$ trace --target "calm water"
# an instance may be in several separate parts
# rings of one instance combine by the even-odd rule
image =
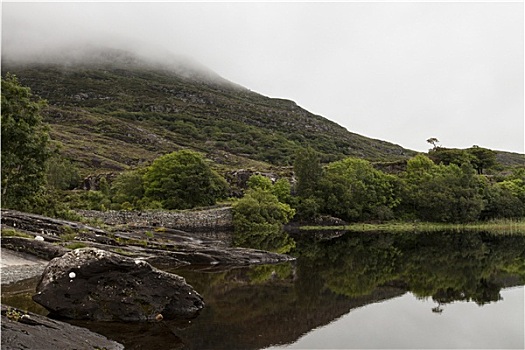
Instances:
[[[206,307],[198,317],[190,321],[171,321],[149,324],[126,324],[71,321],[125,344],[127,349],[338,349],[363,348],[388,349],[434,348],[473,349],[521,349],[525,348],[524,321],[525,237],[511,236],[494,236],[483,233],[381,234],[359,234],[347,233],[338,238],[330,239],[297,237],[296,262],[292,264],[262,266],[246,269],[214,270],[173,270],[184,277],[205,297]],[[24,295],[10,296],[3,290],[3,303],[23,305],[28,302]]]
[[[524,287],[516,287],[501,291],[502,302],[488,304],[481,307],[472,302],[456,302],[444,307],[441,314],[432,313],[431,309],[435,307],[435,302],[428,299],[422,301],[410,293],[381,303],[369,305],[352,311],[327,325],[312,330],[290,345],[270,347],[266,349],[433,349],[524,349],[523,307]]]

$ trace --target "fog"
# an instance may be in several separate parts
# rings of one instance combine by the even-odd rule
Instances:
[[[444,147],[469,147],[473,145],[524,153],[524,112],[523,67],[524,48],[523,3],[420,2],[252,3],[159,2],[155,3],[121,2],[74,2],[34,3],[2,2],[2,59],[20,62],[29,60],[86,59],[86,48],[95,49],[102,47],[128,50],[157,62],[179,66],[181,62],[215,78],[219,76],[267,96],[291,99],[303,108],[337,122],[353,132],[399,144],[410,149],[425,151],[431,146],[425,140],[436,136]]]

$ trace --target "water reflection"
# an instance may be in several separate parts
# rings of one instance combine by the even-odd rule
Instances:
[[[122,343],[129,349],[157,349],[159,343],[168,348],[201,349],[262,349],[270,346],[292,344],[319,327],[335,327],[335,321],[356,313],[352,310],[371,304],[380,309],[375,315],[395,320],[400,314],[390,314],[384,301],[408,295],[423,301],[426,313],[432,320],[445,319],[452,316],[450,304],[459,302],[480,305],[509,303],[502,299],[502,288],[525,285],[525,236],[495,236],[485,233],[412,233],[408,234],[348,233],[332,239],[322,239],[321,235],[312,233],[294,237],[297,244],[293,252],[299,259],[294,263],[217,271],[181,270],[172,271],[185,277],[205,298],[206,306],[198,318],[184,322],[164,322],[156,324],[132,324],[77,323]],[[404,304],[403,318],[411,314],[412,304]],[[417,318],[409,321],[413,332],[419,332]],[[482,312],[475,317],[481,320],[487,313]]]
[[[257,226],[250,231],[236,232],[234,235],[234,243],[236,246],[243,247],[252,248],[284,254],[288,253],[295,248],[296,243],[287,232],[280,228],[280,225],[266,225],[262,224]]]
[[[322,285],[335,293],[351,297],[367,294],[379,286],[389,285],[400,286],[411,291],[418,297],[431,297],[441,305],[455,301],[473,301],[480,305],[500,300],[499,291],[503,286],[522,285],[525,280],[525,238],[520,236],[496,236],[485,233],[443,233],[384,234],[374,233],[361,234],[349,233],[338,239],[325,241],[303,240],[297,251],[300,256],[301,270],[314,270],[323,281]]]
[[[401,296],[408,291],[418,299],[427,300],[427,314],[447,312],[447,305],[456,302],[472,302],[481,305],[501,301],[501,288],[525,284],[525,238],[517,236],[494,236],[484,233],[413,233],[409,234],[349,233],[335,239],[325,240],[314,234],[307,237],[296,237],[298,261],[293,265],[264,266],[248,270],[234,270],[213,274],[200,273],[193,271],[178,271],[204,295],[208,306],[192,327],[181,330],[178,334],[189,349],[257,349],[275,345],[292,343],[314,329],[330,324],[356,308]],[[398,315],[382,315],[393,319]],[[199,334],[209,334],[204,340]]]
[[[434,303],[431,299],[419,300],[410,291],[402,296],[354,310],[325,326],[314,329],[293,343],[282,346],[273,346],[265,350],[290,349],[488,349],[524,349],[524,287],[520,286],[502,290],[503,302],[490,303],[480,307],[474,303],[458,302],[447,304],[442,315],[429,312]]]

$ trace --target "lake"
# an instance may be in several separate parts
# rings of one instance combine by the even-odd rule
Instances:
[[[448,232],[395,234],[342,232],[335,234],[308,232],[293,235],[297,243],[293,254],[299,258],[293,263],[232,269],[209,268],[177,270],[172,271],[183,276],[205,298],[206,306],[199,316],[193,320],[165,321],[159,323],[131,324],[69,321],[74,324],[86,327],[124,344],[129,349],[349,349],[357,348],[392,349],[521,349],[525,347],[524,320],[525,236],[492,235],[484,232]],[[30,292],[16,294],[16,285],[3,292],[3,303],[43,311],[28,300]],[[22,288],[31,289],[31,280]]]

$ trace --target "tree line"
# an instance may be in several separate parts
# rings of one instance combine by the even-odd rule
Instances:
[[[317,153],[312,149],[306,149],[299,152],[296,157],[294,168],[297,181],[296,191],[297,199],[296,207],[299,218],[304,220],[322,215],[331,215],[350,222],[366,221],[403,220],[417,220],[435,222],[469,222],[480,220],[503,218],[523,218],[525,214],[525,168],[516,168],[503,175],[484,176],[482,170],[497,165],[494,152],[479,147],[466,150],[433,149],[429,154],[420,154],[408,160],[405,170],[395,175],[386,173],[374,168],[373,164],[365,160],[349,158],[321,166]]]
[[[310,147],[301,149],[295,155],[293,179],[283,178],[274,183],[258,174],[251,178],[243,198],[234,200],[234,221],[245,232],[260,232],[278,227],[292,219],[311,222],[323,216],[333,216],[349,222],[397,220],[416,220],[440,222],[464,222],[497,218],[521,218],[525,216],[525,168],[516,168],[503,175],[485,176],[484,172],[497,164],[494,152],[480,147],[475,147],[465,150],[454,150],[436,146],[427,154],[420,154],[408,160],[404,171],[394,175],[376,169],[373,164],[363,159],[348,158],[321,165],[320,154]],[[213,205],[228,198],[228,183],[200,153],[189,150],[181,150],[159,157],[148,166],[124,172],[110,183],[102,178],[99,191],[62,192],[73,187],[79,176],[71,162],[60,157],[59,146],[51,141],[39,113],[46,101],[34,101],[28,88],[22,87],[14,76],[8,75],[2,82],[2,207],[40,213],[53,216],[67,215],[68,207],[101,210],[185,209]]]

